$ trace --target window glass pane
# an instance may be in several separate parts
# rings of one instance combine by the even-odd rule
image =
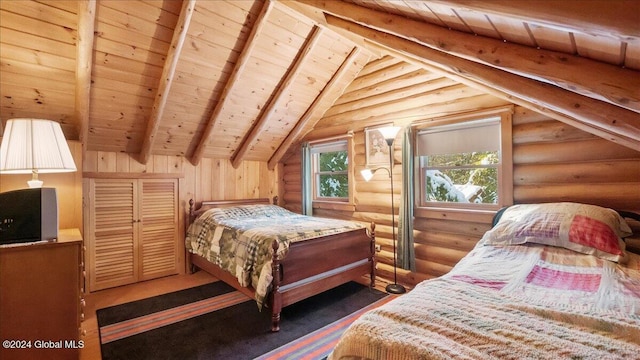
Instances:
[[[486,164],[479,164],[475,166],[471,165],[452,167],[429,167],[425,168],[425,200],[434,202],[472,203],[481,204],[498,204],[498,179],[497,166]]]
[[[482,204],[498,204],[498,176],[497,167],[499,163],[499,153],[494,151],[425,156],[421,157],[424,168],[425,179],[424,198],[427,202],[469,203]]]
[[[346,142],[342,141],[337,143],[325,143],[315,149],[314,157],[315,185],[316,192],[315,199],[333,199],[342,201],[349,198],[348,169],[348,152],[346,148]]]
[[[345,198],[348,197],[348,174],[332,174],[328,175],[322,174],[319,177],[318,196],[321,197]]]
[[[332,152],[319,153],[319,172],[338,171],[347,171],[348,167],[348,160],[347,151],[336,151]]]

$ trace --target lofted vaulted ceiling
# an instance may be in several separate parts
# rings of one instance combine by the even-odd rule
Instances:
[[[525,106],[632,148],[640,149],[640,2],[633,0],[535,0],[495,0],[487,3],[467,0],[350,0],[346,1],[170,0],[123,1],[119,0],[41,1],[7,0],[0,1],[0,120],[32,116],[60,121],[68,139],[80,139],[87,150],[133,153],[144,164],[152,154],[185,156],[196,164],[204,157],[230,159],[236,167],[242,160],[268,161],[273,167],[290,147],[308,134],[368,62],[392,56],[421,69],[424,77],[447,77],[442,86],[450,86],[451,80]]]

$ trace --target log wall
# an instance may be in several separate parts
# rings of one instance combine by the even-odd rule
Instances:
[[[387,173],[380,172],[368,183],[358,175],[365,165],[364,127],[392,122],[396,125],[405,125],[430,118],[508,105],[503,101],[458,85],[452,85],[445,80],[396,60],[383,58],[367,65],[351,85],[308,135],[306,139],[316,139],[354,131],[355,153],[355,212],[326,209],[314,209],[314,215],[359,221],[367,224],[376,221],[376,239],[381,248],[377,255],[378,265],[378,281],[387,282],[393,280],[393,254],[392,249],[390,184]],[[514,106],[513,123],[514,203],[527,203],[561,201],[575,201],[640,212],[640,153],[596,137],[585,132],[520,107]],[[416,272],[398,269],[398,281],[410,287],[422,280],[439,276],[447,272],[467,253],[490,227],[493,213],[477,213],[451,210],[417,209],[414,229]],[[291,156],[284,162],[282,173],[283,204],[292,211],[300,211],[301,194],[300,179],[300,152],[292,150]],[[400,141],[395,142],[394,192],[396,208],[400,201],[401,173]],[[640,233],[640,224],[635,224],[636,230]],[[424,82],[434,84],[430,89]]]

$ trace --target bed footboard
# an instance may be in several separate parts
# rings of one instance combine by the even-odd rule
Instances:
[[[369,274],[370,280],[369,287],[375,286],[375,224],[371,224],[371,231],[363,229],[312,239],[291,244],[288,255],[283,261],[279,261],[274,257],[272,264],[273,281],[270,302],[272,309],[272,331],[279,331],[280,313],[283,307],[330,289],[353,280],[358,280]],[[273,245],[274,254],[277,253],[278,245],[275,241]]]

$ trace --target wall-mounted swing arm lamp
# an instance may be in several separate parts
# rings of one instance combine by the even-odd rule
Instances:
[[[378,170],[385,170],[388,174],[389,172],[389,177],[391,177],[391,171],[386,167],[377,167],[379,168],[370,169],[368,168],[361,171],[361,174],[365,181],[370,181]]]
[[[67,142],[65,138],[59,123],[51,120],[23,118],[7,120],[0,146],[0,174],[32,174],[32,180],[28,181],[29,187],[33,188],[42,187],[42,181],[38,180],[38,173],[49,173],[72,172],[77,170]]]
[[[393,157],[393,143],[397,134],[401,127],[390,126],[378,129],[385,139],[389,147],[389,167],[380,167],[373,169],[365,169],[360,172],[365,181],[369,181],[377,171],[383,169],[388,172],[391,184],[391,195],[392,235],[392,239],[394,258],[394,283],[387,285],[386,290],[388,293],[397,294],[401,294],[406,292],[405,287],[397,283],[397,267],[396,244],[394,200],[393,179],[393,168],[394,164]]]

